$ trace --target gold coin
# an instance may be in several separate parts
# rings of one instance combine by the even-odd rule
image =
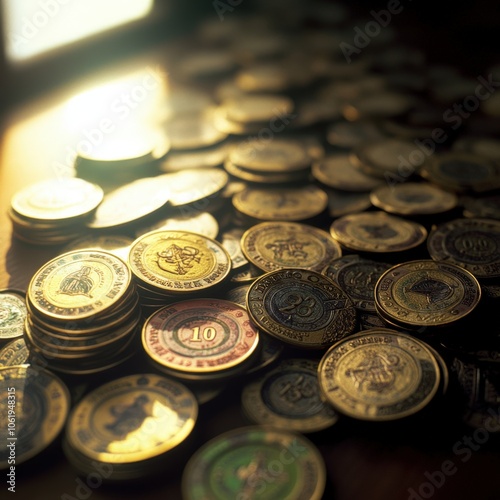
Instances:
[[[125,261],[127,260],[131,244],[133,243],[133,239],[127,236],[109,234],[111,235],[89,235],[83,236],[73,241],[64,247],[61,253],[66,253],[71,251],[87,249],[93,249],[102,250],[113,254]]]
[[[343,216],[332,223],[330,230],[333,237],[342,245],[352,250],[367,252],[398,252],[408,250],[417,246],[424,242],[427,236],[427,231],[423,226],[417,223],[405,220],[399,217],[386,214],[382,212],[367,212]]]
[[[302,187],[278,188],[273,189],[257,188],[248,188],[241,192],[234,195],[233,200],[233,204],[236,209],[243,214],[257,219],[264,220],[298,221],[308,219],[320,214],[327,206],[328,202],[328,198],[326,193],[318,187],[311,185],[307,185]]]
[[[386,271],[379,279],[375,287],[375,303],[379,314],[398,324],[402,324],[414,326],[435,326],[453,323],[471,313],[478,304],[481,297],[480,285],[471,273],[453,264],[441,261],[421,260],[397,265]]]
[[[18,337],[22,337],[24,329],[24,321],[27,315],[26,300],[24,294],[9,290],[0,290],[0,342],[11,340]]]
[[[127,265],[119,258],[111,254],[101,251],[84,250],[67,253],[57,257],[47,263],[35,273],[28,287],[28,299],[35,313],[52,319],[73,320],[82,320],[105,312],[115,306],[130,289],[131,285],[131,275]]]
[[[233,163],[229,159],[225,161],[224,166],[225,170],[232,176],[245,181],[257,183],[268,183],[279,184],[293,182],[306,181],[308,178],[308,171],[274,173],[255,171],[243,168]]]
[[[13,340],[4,346],[0,351],[0,367],[5,367],[23,365],[27,363],[29,356],[29,352],[27,347],[23,338],[19,338]]]
[[[384,421],[397,419],[412,415],[421,410],[430,402],[437,392],[440,381],[439,367],[432,353],[423,343],[408,335],[386,329],[371,329],[371,330],[353,335],[334,344],[322,358],[318,370],[320,385],[325,400],[341,413],[357,419],[376,421]]]
[[[150,287],[167,291],[172,294],[191,292],[208,288],[222,282],[228,274],[231,268],[230,256],[221,244],[204,236],[195,233],[176,231],[156,231],[146,234],[137,239],[132,247],[129,258],[129,263],[132,271],[138,280]]]
[[[194,115],[177,116],[166,124],[166,132],[170,140],[172,149],[177,150],[188,150],[202,148],[214,145],[226,139],[227,135],[215,128],[209,115]]]
[[[263,222],[252,227],[243,234],[241,241],[242,250],[248,260],[264,271],[270,271],[285,268],[299,268],[320,271],[332,260],[340,257],[342,253],[339,244],[326,232],[314,227],[303,224],[284,222]]]
[[[278,95],[264,94],[256,95],[245,95],[229,99],[223,102],[221,106],[224,109],[227,119],[238,123],[259,122],[264,122],[272,119],[281,114],[288,114],[292,112],[294,105],[292,100],[287,97]]]
[[[347,215],[363,211],[368,209],[372,206],[368,192],[363,192],[359,193],[343,191],[329,188],[325,190],[328,197],[328,212],[331,217],[335,219]]]

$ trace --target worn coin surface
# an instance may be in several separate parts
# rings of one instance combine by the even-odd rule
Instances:
[[[26,301],[24,295],[21,295],[22,292],[17,293],[9,290],[0,290],[0,342],[10,340],[22,336],[24,329],[24,321],[27,315]]]

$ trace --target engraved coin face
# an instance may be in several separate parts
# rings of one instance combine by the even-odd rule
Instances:
[[[247,298],[247,307],[250,315],[257,326],[274,337],[296,346],[308,348],[323,348],[353,332],[356,325],[356,311],[351,300],[339,287],[328,278],[316,272],[297,269],[284,269],[268,273],[254,281],[250,287]]]
[[[66,253],[50,261],[35,273],[28,287],[28,301],[30,306],[35,312],[52,319],[66,319],[79,320],[101,313],[117,304],[124,295],[130,290],[131,282],[131,274],[126,264],[116,256],[102,251],[83,250]]]
[[[405,220],[399,217],[386,214],[382,212],[368,212],[348,215],[335,220],[330,227],[330,232],[336,240],[349,249],[368,252],[397,252],[411,249],[423,243],[427,236],[427,230],[420,224]]]
[[[382,316],[398,323],[417,326],[436,326],[452,323],[471,313],[478,304],[481,296],[480,286],[475,277],[467,271],[453,264],[439,261],[423,260],[409,262],[397,265],[385,272],[380,278],[375,287],[375,299],[377,310]]]
[[[68,421],[66,435],[71,446],[86,457],[106,463],[115,464],[130,464],[150,459],[173,449],[186,439],[194,427],[198,412],[198,406],[195,396],[182,384],[162,376],[150,374],[138,374],[128,376],[106,383],[85,396],[74,408]]]
[[[303,436],[271,427],[259,426],[242,428],[225,433],[208,442],[194,454],[186,466],[182,479],[183,498],[187,500],[200,500],[208,498],[248,498],[266,500],[282,499],[297,500],[321,500],[324,491],[326,478],[324,462],[317,448]],[[270,470],[274,472],[272,481],[266,481]],[[280,464],[280,468],[273,468],[273,464]]]
[[[0,388],[3,395],[0,405],[0,410],[5,425],[0,430],[0,438],[4,444],[0,451],[0,468],[7,468],[9,464],[10,452],[9,444],[15,443],[15,462],[17,466],[36,455],[51,444],[57,437],[64,426],[70,407],[70,398],[68,389],[60,379],[50,372],[42,369],[23,366],[14,366],[0,369]],[[9,409],[13,411],[15,416],[15,427],[8,427],[7,420]],[[9,393],[14,396],[9,398]]]
[[[14,340],[13,340],[3,347],[0,351],[0,367],[5,367],[21,365],[27,363],[29,355],[28,349],[23,338],[19,338]]]
[[[5,291],[0,290],[0,341],[10,340],[22,336],[24,329],[24,323],[27,313],[25,297],[19,294],[7,290]]]
[[[326,207],[328,203],[328,198],[325,192],[319,188],[311,185],[298,188],[277,188],[272,190],[263,188],[248,188],[233,196],[233,205],[240,212],[256,219],[290,221],[297,221],[311,218],[321,213]]]
[[[130,250],[129,263],[135,277],[150,287],[154,287],[174,293],[180,293],[204,289],[219,283],[225,279],[231,268],[231,262],[229,254],[218,242],[196,233],[166,230],[148,233],[137,239]]]
[[[161,309],[148,318],[143,328],[142,341],[145,351],[155,362],[182,377],[187,378],[195,378],[204,375],[208,378],[212,376],[217,376],[231,368],[242,366],[256,350],[259,340],[258,332],[251,322],[247,312],[243,307],[231,302],[219,299],[195,299],[174,303]]]
[[[397,419],[414,414],[426,406],[436,394],[440,380],[439,366],[429,349],[421,342],[407,335],[385,329],[373,329],[346,338],[332,346],[321,360],[318,371],[321,390],[324,397],[335,409],[344,414],[358,419],[376,421]]]
[[[284,428],[300,432],[315,432],[329,427],[337,421],[338,416],[334,410],[321,399],[317,373],[318,363],[314,361],[305,359],[287,359],[279,364],[275,369],[245,387],[242,394],[242,403],[244,411],[251,420],[259,424],[272,424],[279,428]]]
[[[361,258],[359,255],[348,255],[335,260],[328,265],[322,270],[322,274],[326,275],[338,284],[347,294],[353,302],[357,309],[367,312],[375,312],[374,291],[376,283],[381,275],[391,267],[392,265]]]
[[[500,222],[486,219],[458,219],[447,222],[439,226],[430,233],[427,244],[429,253],[432,259],[439,261],[446,261],[457,265],[469,271],[478,278],[494,278],[500,276]]]
[[[314,227],[302,224],[285,222],[265,222],[256,225],[246,231],[241,240],[243,252],[249,261],[264,271],[270,271],[285,268],[299,268],[320,271],[330,261],[341,256],[340,245],[327,233]]]

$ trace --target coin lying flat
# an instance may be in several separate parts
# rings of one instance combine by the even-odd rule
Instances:
[[[2,419],[4,424],[0,430],[0,437],[3,443],[0,453],[0,469],[7,468],[9,464],[8,460],[12,457],[10,444],[14,444],[14,451],[15,464],[19,465],[38,454],[46,448],[57,438],[65,423],[70,407],[70,396],[66,385],[56,376],[47,370],[23,366],[15,366],[0,369],[0,386],[3,397],[0,404]],[[7,415],[13,415],[15,423],[13,427],[7,425]]]
[[[343,216],[364,211],[372,207],[368,191],[359,193],[344,191],[329,188],[326,191],[328,198],[328,212],[330,216],[335,219]]]
[[[241,240],[242,250],[248,260],[264,271],[270,271],[283,268],[299,268],[319,271],[323,269],[328,262],[341,256],[341,250],[339,244],[324,231],[308,225],[286,222],[265,222],[256,225],[246,231],[243,235]]]
[[[305,348],[324,348],[354,331],[356,324],[356,313],[353,303],[345,293],[327,277],[313,271],[294,269],[283,269],[268,273],[254,281],[250,287],[247,297],[247,308],[252,319],[257,326],[272,336],[292,345]]]
[[[24,331],[24,323],[27,315],[26,302],[25,297],[20,291],[19,293],[9,290],[0,290],[0,343],[6,341],[14,339],[22,336]]]
[[[93,249],[102,250],[113,254],[125,261],[127,260],[131,244],[133,243],[133,239],[127,236],[117,235],[89,235],[83,236],[73,241],[64,247],[61,253],[66,253],[72,251],[86,249]]]
[[[321,359],[318,370],[319,382],[324,399],[341,413],[357,419],[374,421],[393,420],[409,416],[423,409],[432,399],[438,390],[440,379],[439,367],[432,353],[423,343],[408,335],[385,329],[374,329],[348,337],[333,345]]]
[[[395,265],[381,276],[375,287],[375,301],[378,313],[383,317],[397,324],[417,326],[435,326],[453,323],[471,313],[478,304],[481,296],[480,286],[475,277],[469,272],[453,264],[441,261],[421,260]]]
[[[320,453],[312,443],[301,435],[265,426],[256,426],[237,429],[218,436],[201,447],[191,458],[185,467],[182,479],[183,498],[187,500],[200,500],[208,498],[221,499],[229,498],[269,500],[283,498],[290,500],[320,500],[324,491],[326,479],[325,465]],[[272,464],[280,464],[280,468],[274,468]]]
[[[335,220],[332,224],[330,230],[333,237],[344,246],[352,250],[367,252],[397,252],[411,249],[423,243],[428,235],[426,229],[420,224],[380,212],[368,212],[347,215]]]
[[[267,424],[286,429],[303,433],[320,431],[329,427],[338,420],[338,416],[332,408],[321,400],[317,373],[318,363],[312,360],[304,359],[287,359],[265,375],[247,385],[242,391],[242,405],[246,415],[254,422],[258,424]]]
[[[494,220],[470,218],[472,219],[457,219],[444,223],[433,230],[429,235],[427,244],[429,253],[432,259],[439,261],[446,261],[457,265],[471,272],[477,279],[500,277],[500,222]]]

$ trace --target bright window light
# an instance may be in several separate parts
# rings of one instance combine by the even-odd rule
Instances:
[[[145,17],[152,9],[154,0],[3,0],[7,57],[13,61],[25,61],[45,52],[123,24]]]

